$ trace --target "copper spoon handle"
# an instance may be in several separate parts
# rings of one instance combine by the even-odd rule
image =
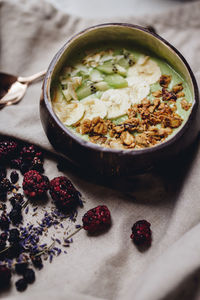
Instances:
[[[44,71],[41,71],[33,75],[26,77],[22,77],[20,76],[16,79],[21,83],[26,83],[28,84],[36,80],[42,79],[46,73],[46,70],[42,70]]]

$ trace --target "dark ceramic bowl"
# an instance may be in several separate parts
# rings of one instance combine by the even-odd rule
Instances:
[[[145,28],[129,24],[113,23],[97,25],[86,29],[73,37],[60,49],[51,62],[44,80],[43,88],[40,105],[40,114],[42,123],[47,136],[49,140],[55,149],[65,155],[66,157],[80,168],[85,168],[86,171],[93,171],[99,174],[106,175],[122,175],[135,174],[146,170],[153,167],[157,163],[172,157],[178,154],[189,146],[196,139],[199,129],[199,98],[197,84],[193,74],[188,64],[182,55],[171,45],[161,37]],[[62,124],[52,109],[50,91],[52,82],[63,66],[65,64],[70,61],[71,56],[86,47],[91,47],[96,43],[102,43],[106,44],[108,42],[116,42],[121,43],[122,47],[126,43],[140,46],[155,54],[169,63],[188,83],[193,99],[193,103],[191,112],[186,122],[178,132],[170,139],[156,146],[139,150],[127,150],[104,148],[84,140],[75,135]]]

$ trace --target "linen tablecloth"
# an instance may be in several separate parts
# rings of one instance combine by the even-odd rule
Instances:
[[[199,299],[200,257],[200,160],[199,141],[181,162],[163,170],[126,179],[111,179],[107,186],[79,175],[77,171],[66,168],[64,172],[59,172],[56,167],[58,157],[44,134],[39,115],[39,101],[41,90],[41,82],[30,86],[23,100],[17,105],[4,108],[0,112],[0,134],[9,135],[39,145],[49,153],[45,163],[45,173],[51,178],[63,174],[70,178],[83,195],[86,202],[83,209],[79,209],[77,224],[81,222],[81,218],[85,211],[100,204],[105,204],[109,207],[112,217],[112,227],[108,232],[97,237],[89,237],[83,229],[76,235],[67,255],[62,255],[55,259],[52,264],[46,264],[44,269],[37,273],[37,280],[25,293],[19,294],[13,286],[9,291],[2,293],[0,297],[7,299],[31,299],[110,300],[118,300]],[[179,49],[188,61],[200,83],[200,0],[189,4],[184,4],[178,8],[159,15],[136,18],[93,19],[89,20],[74,17],[63,13],[41,0],[27,0],[14,1],[0,0],[0,71],[16,74],[23,76],[32,74],[48,67],[51,60],[54,55],[69,37],[88,26],[104,22],[118,22],[123,21],[143,25],[153,25],[159,34]],[[147,219],[151,224],[153,235],[152,246],[145,252],[139,252],[130,239],[131,227],[139,219]]]

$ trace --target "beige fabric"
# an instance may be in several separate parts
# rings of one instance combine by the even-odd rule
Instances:
[[[75,184],[82,193],[86,201],[84,209],[79,209],[78,222],[86,210],[102,203],[107,204],[111,211],[113,224],[109,232],[98,237],[90,237],[83,231],[74,237],[74,243],[70,248],[67,255],[62,255],[54,260],[52,264],[47,264],[43,270],[37,273],[37,281],[22,295],[16,292],[15,288],[2,294],[1,298],[12,299],[33,299],[108,300],[118,300],[199,299],[200,251],[200,201],[199,197],[200,155],[197,142],[193,150],[183,162],[161,172],[143,175],[130,179],[113,179],[106,185],[92,182],[66,169],[65,173]],[[0,0],[0,29],[1,37],[0,70],[22,75],[29,75],[47,67],[55,53],[71,35],[88,26],[106,20],[84,20],[64,14],[42,1],[19,1],[17,6],[15,1]],[[190,64],[195,73],[199,72],[198,78],[200,82],[200,1],[189,4],[185,4],[168,13],[154,17],[134,18],[124,18],[123,21],[140,24],[151,24],[155,26],[159,34],[178,47]],[[28,91],[22,102],[15,106],[5,108],[0,111],[0,133],[10,135],[40,145],[46,150],[53,151],[44,133],[40,122],[39,111],[39,100],[41,89],[41,82],[29,87]],[[146,218],[152,224],[153,238],[152,248],[145,252],[139,252],[129,238],[131,226],[136,220]],[[51,154],[45,164],[46,174],[51,178],[59,174],[56,167],[56,157]],[[122,21],[116,18],[108,21]]]

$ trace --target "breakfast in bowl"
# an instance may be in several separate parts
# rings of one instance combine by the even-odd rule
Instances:
[[[125,48],[121,48],[117,46],[112,47],[99,47],[95,49],[83,51],[68,64],[63,67],[54,83],[52,93],[52,105],[55,112],[62,123],[75,134],[84,139],[103,147],[135,150],[154,146],[167,140],[175,134],[183,125],[189,116],[192,104],[192,96],[187,83],[167,62],[157,57],[138,49]]]
[[[131,175],[146,172],[162,162],[171,160],[189,147],[195,140],[198,134],[200,125],[199,112],[199,99],[197,83],[189,65],[179,51],[160,36],[151,32],[146,28],[135,25],[123,23],[106,23],[87,28],[78,33],[66,42],[53,58],[47,71],[44,81],[40,104],[40,114],[43,127],[48,138],[55,150],[61,153],[78,168],[97,174],[109,176],[117,175]]]

